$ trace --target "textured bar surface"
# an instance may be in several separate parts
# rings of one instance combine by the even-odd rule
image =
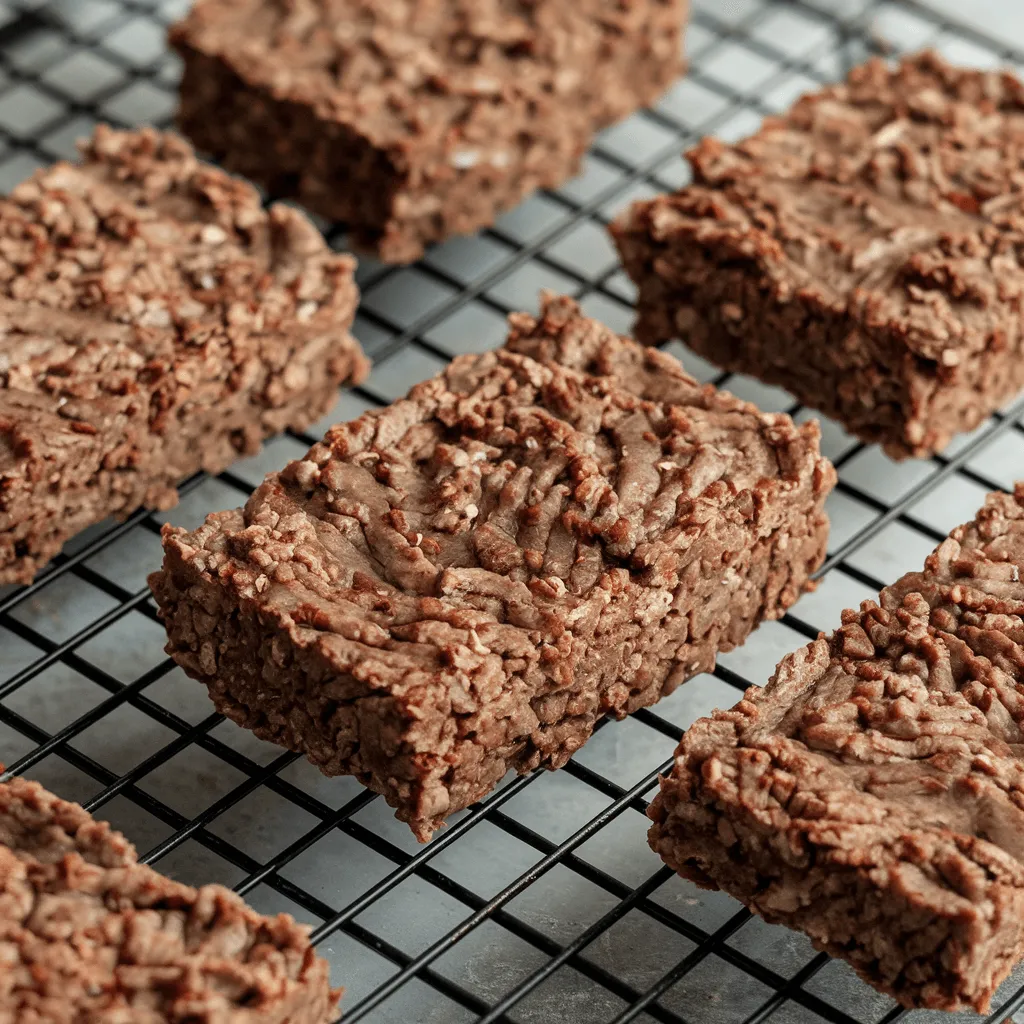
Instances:
[[[878,59],[854,70],[846,82],[802,98],[786,116],[767,118],[758,134],[733,146],[705,138],[690,154],[695,180],[679,192],[637,204],[612,227],[624,264],[639,288],[637,337],[648,343],[678,337],[717,365],[787,387],[803,403],[831,415],[864,440],[881,443],[893,457],[922,456],[940,449],[958,432],[971,430],[1024,387],[1024,338],[1019,327],[1024,276],[1019,255],[1024,187],[1024,87],[1009,73],[955,69],[925,53],[891,68]]]
[[[339,994],[330,989],[327,963],[314,954],[306,930],[285,914],[270,919],[253,912],[235,893],[214,884],[197,889],[170,880],[136,861],[136,852],[124,837],[74,804],[60,800],[35,783],[16,778],[0,785],[0,964],[0,1020],[5,1024],[100,1024],[326,1024],[335,1019]]]
[[[349,331],[358,299],[351,258],[334,254],[311,223],[297,211],[279,205],[264,212],[254,188],[196,160],[188,142],[149,130],[125,134],[100,126],[78,164],[60,163],[39,171],[0,204],[0,582],[28,582],[73,534],[109,516],[125,517],[140,506],[164,510],[177,502],[176,484],[200,469],[217,473],[241,455],[254,454],[265,437],[290,427],[303,428],[330,409],[340,382],[364,378],[368,364]]]
[[[571,300],[547,298],[542,318],[514,315],[509,350],[457,358],[442,375],[415,387],[406,399],[336,427],[306,457],[267,479],[242,510],[214,514],[195,532],[166,528],[164,570],[150,579],[169,633],[168,653],[207,687],[218,709],[259,736],[303,752],[326,774],[353,774],[386,797],[423,840],[452,813],[485,795],[511,769],[558,768],[586,741],[601,716],[621,716],[652,703],[741,641],[764,617],[777,617],[794,602],[824,556],[828,522],[821,508],[834,480],[834,469],[819,454],[817,426],[760,410],[688,377],[674,359],[634,344],[581,315]]]
[[[958,528],[927,560],[923,573],[909,573],[858,612],[846,611],[841,629],[783,660],[767,688],[751,688],[737,707],[697,722],[684,737],[672,772],[651,807],[650,845],[676,870],[704,887],[721,887],[771,921],[806,931],[818,948],[850,962],[864,979],[909,1007],[986,1010],[994,990],[1024,954],[1024,586],[1024,485],[1014,495],[992,494],[974,522]]]
[[[285,4],[272,0],[200,0],[170,36],[186,62],[178,123],[199,147],[278,194],[294,196],[316,212],[349,225],[355,244],[392,263],[417,259],[425,244],[486,226],[536,188],[557,186],[574,175],[596,131],[654,100],[679,75],[687,0],[321,0]]]

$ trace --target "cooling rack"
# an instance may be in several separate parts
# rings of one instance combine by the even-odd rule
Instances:
[[[182,881],[230,884],[262,911],[286,910],[314,925],[318,947],[346,992],[345,1021],[444,1024],[474,1021],[705,1024],[886,1024],[982,1018],[904,1012],[794,933],[766,925],[723,894],[705,893],[672,875],[646,847],[644,810],[685,726],[714,707],[731,705],[746,685],[765,682],[780,656],[838,623],[840,613],[920,562],[953,525],[971,518],[986,492],[1024,477],[1023,405],[1013,405],[933,459],[897,466],[825,422],[823,447],[839,468],[840,483],[830,503],[832,544],[819,589],[671,697],[624,722],[606,725],[563,771],[510,779],[482,804],[462,813],[429,845],[419,848],[383,802],[348,779],[325,780],[306,763],[211,715],[203,692],[168,661],[144,577],[159,563],[159,517],[142,513],[83,533],[30,587],[0,590],[0,759],[125,830],[149,862]],[[1024,14],[1011,0],[978,2],[972,27],[913,0],[697,0],[687,41],[691,70],[658,104],[601,134],[580,177],[556,191],[536,195],[480,236],[436,247],[417,265],[396,270],[364,262],[358,274],[365,298],[355,329],[376,366],[366,386],[343,394],[332,413],[306,435],[287,435],[215,479],[199,475],[186,483],[172,522],[195,525],[206,512],[239,504],[265,472],[304,450],[328,424],[397,397],[456,354],[499,345],[507,311],[535,307],[541,286],[576,295],[586,311],[625,332],[633,293],[606,238],[605,222],[628,202],[687,181],[681,151],[704,133],[738,139],[805,91],[837,78],[872,51],[899,52],[932,45],[963,64],[1024,66]],[[98,119],[124,125],[170,123],[179,66],[165,47],[165,26],[184,11],[188,0],[0,0],[0,188],[7,190],[37,166],[67,155]],[[765,407],[808,417],[784,392],[715,369],[678,349],[689,370]],[[1024,1007],[1024,971],[1001,988],[987,1024],[1005,1021]],[[339,232],[321,224],[333,243],[345,245]],[[956,12],[956,0],[931,0]]]

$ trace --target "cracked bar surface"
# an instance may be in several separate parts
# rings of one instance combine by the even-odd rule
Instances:
[[[134,847],[121,835],[77,805],[62,801],[35,783],[16,778],[0,785],[0,1014],[0,1021],[16,1024],[81,1024],[85,1021],[142,1024],[325,1024],[336,1019],[339,993],[330,989],[327,963],[313,953],[306,929],[284,914],[272,918],[259,915],[232,892],[214,884],[196,889],[169,879],[137,862]]]
[[[786,387],[804,403],[833,417],[864,441],[881,443],[892,457],[925,456],[943,448],[956,433],[973,429],[1024,387],[1024,337],[1020,329],[1024,280],[1018,243],[1024,226],[1021,155],[1024,150],[1024,86],[1009,73],[957,69],[928,53],[906,59],[894,69],[877,59],[854,70],[847,81],[803,98],[783,117],[769,117],[755,136],[733,145],[706,138],[690,154],[694,182],[676,193],[636,204],[612,227],[624,264],[639,287],[637,337],[648,343],[678,337],[715,364]]]
[[[768,920],[804,931],[818,948],[851,963],[863,979],[909,1007],[986,1012],[995,989],[1024,955],[1024,587],[1024,484],[1012,495],[992,494],[974,521],[955,530],[927,560],[923,572],[908,574],[858,611],[846,611],[840,630],[783,659],[767,688],[751,688],[739,704],[691,726],[677,752],[674,767],[650,809],[650,843],[671,867],[703,887],[724,889]]]
[[[192,676],[206,684],[218,710],[258,735],[304,754],[327,775],[352,774],[384,797],[424,840],[451,814],[484,796],[508,771],[562,766],[606,714],[621,718],[713,666],[717,652],[740,644],[755,625],[792,605],[824,557],[827,523],[822,507],[835,473],[819,452],[818,426],[767,413],[689,377],[673,358],[637,345],[582,316],[573,302],[548,296],[540,319],[515,313],[507,349],[455,359],[443,374],[413,388],[407,398],[334,428],[305,458],[268,477],[242,510],[214,514],[196,531],[166,528],[164,570],[150,578],[169,636],[168,653]]]
[[[418,259],[426,244],[480,229],[537,188],[555,187],[575,175],[596,131],[653,101],[682,71],[682,36],[688,0],[345,0],[200,0],[171,32],[171,41],[185,61],[178,123],[203,151],[279,195],[294,196],[315,212],[348,225],[354,244],[390,263]]]
[[[279,205],[264,211],[254,188],[198,161],[185,140],[148,130],[126,134],[101,126],[83,149],[83,160],[42,169],[0,201],[0,582],[28,582],[74,533],[111,515],[122,519],[139,507],[166,509],[177,501],[176,485],[199,469],[218,473],[240,456],[256,452],[265,436],[312,423],[332,406],[339,383],[363,379],[369,366],[349,331],[358,299],[351,257],[334,255],[313,225],[297,211]]]

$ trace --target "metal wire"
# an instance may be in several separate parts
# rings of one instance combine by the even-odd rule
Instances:
[[[217,714],[191,721],[152,696],[174,670],[167,659],[124,681],[94,661],[89,646],[135,614],[152,623],[156,614],[144,587],[118,582],[98,566],[134,538],[159,532],[158,518],[140,511],[123,523],[102,528],[58,558],[31,586],[0,592],[0,629],[32,653],[0,680],[0,726],[25,741],[2,777],[36,770],[56,757],[99,786],[84,802],[97,814],[122,797],[160,823],[166,833],[142,857],[157,864],[188,843],[217,856],[242,876],[233,882],[240,894],[267,891],[318,923],[312,937],[326,949],[339,934],[391,965],[390,973],[346,1005],[346,1021],[395,1019],[388,1008],[413,984],[426,986],[451,1006],[451,1019],[497,1022],[551,1018],[542,993],[568,970],[607,995],[614,1007],[600,1019],[699,1024],[708,1008],[671,999],[678,986],[714,960],[769,993],[734,1019],[739,1024],[789,1020],[789,1011],[840,1024],[863,1024],[856,1011],[834,1002],[822,980],[828,958],[810,953],[793,972],[744,950],[735,940],[752,922],[747,910],[734,910],[716,925],[698,924],[660,899],[674,875],[660,866],[634,885],[599,865],[582,850],[628,811],[642,813],[663,763],[626,786],[576,758],[562,774],[604,806],[563,838],[552,838],[522,821],[513,810],[536,795],[541,774],[516,778],[458,819],[428,845],[411,852],[366,818],[380,799],[361,789],[336,807],[293,781],[284,771],[298,759],[284,752],[263,760],[228,740]],[[367,300],[360,314],[369,353],[382,368],[410,355],[438,365],[452,354],[435,330],[469,309],[501,317],[512,310],[503,288],[522,270],[553,276],[583,301],[626,312],[630,293],[615,262],[586,270],[557,249],[585,224],[602,227],[610,210],[638,190],[663,190],[672,183],[679,152],[703,134],[724,130],[742,113],[762,116],[774,110],[772,95],[796,80],[822,84],[849,67],[855,52],[880,49],[873,27],[882,14],[906,15],[925,36],[962,40],[1005,62],[1024,64],[1024,54],[972,27],[938,15],[919,0],[866,0],[833,8],[823,0],[748,0],[734,5],[697,4],[689,80],[714,99],[715,113],[692,120],[669,104],[638,116],[657,142],[635,160],[603,136],[592,150],[599,184],[584,190],[559,189],[541,197],[549,220],[525,234],[504,220],[481,236],[501,256],[471,278],[432,254],[413,269],[364,268],[360,275]],[[0,167],[49,162],[66,153],[65,135],[83,120],[119,122],[131,90],[146,89],[158,108],[173,95],[173,68],[165,51],[141,57],[115,40],[132,26],[161,31],[173,17],[175,5],[153,0],[0,4]],[[978,458],[1003,439],[1021,435],[1022,399],[948,456],[935,457],[928,479],[891,502],[859,484],[850,470],[867,451],[853,442],[837,455],[840,494],[870,515],[867,522],[834,547],[819,575],[838,574],[871,591],[885,584],[860,558],[869,544],[896,525],[931,543],[945,536],[917,507],[923,496],[956,481],[989,489],[1000,486]],[[336,833],[389,867],[341,907],[289,877],[294,864]],[[488,994],[450,976],[444,965],[484,925],[499,927],[541,958],[504,991]],[[515,901],[557,867],[610,900],[603,912],[566,939],[554,937],[519,914]],[[412,954],[398,935],[373,925],[372,913],[403,885],[427,884],[461,909],[462,918]],[[282,849],[262,859],[217,832],[221,818],[264,793],[306,814],[312,823]],[[631,981],[590,954],[633,917],[671,934],[687,951],[657,977]],[[184,813],[146,787],[148,779],[193,748],[242,777],[196,814]],[[535,858],[514,880],[483,897],[446,863],[488,829]],[[171,734],[169,739],[121,771],[80,750],[82,738],[113,726],[114,716],[129,709]],[[72,671],[105,695],[56,728],[46,729],[16,701],[53,685],[46,674],[55,667]],[[34,610],[69,581],[95,591],[107,604],[72,630],[52,631]],[[82,95],[61,87],[54,74],[70,58],[85,53],[113,70],[109,82]],[[716,74],[716,61],[736,47],[773,69],[756,87],[735,85]],[[399,318],[373,297],[401,284],[409,274],[441,298]],[[822,28],[822,36],[801,51],[763,29],[781,12]],[[682,729],[655,708],[636,713],[633,722],[666,744],[678,741]],[[760,665],[755,679],[723,663],[714,672],[717,681],[740,690],[766,680],[774,665]],[[1024,1007],[1024,987],[1006,993],[986,1024],[995,1024]],[[252,488],[243,474],[229,471],[217,479],[240,503]],[[800,636],[815,637],[818,631],[798,605],[783,624]],[[354,394],[363,404],[385,402],[388,388],[373,378]],[[7,108],[19,96],[31,96],[43,114],[35,119]],[[183,497],[198,498],[210,480],[200,473],[182,487]],[[889,1023],[918,1016],[888,1005],[873,1019]],[[332,243],[345,243],[338,229],[328,229]],[[312,443],[312,433],[300,433],[292,442]]]

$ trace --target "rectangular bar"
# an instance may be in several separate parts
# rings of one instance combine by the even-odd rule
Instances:
[[[260,916],[231,891],[212,884],[198,889],[170,880],[136,861],[135,849],[106,823],[95,821],[82,807],[58,799],[35,783],[16,778],[0,786],[0,1015],[5,1022],[137,1021],[141,1022],[228,1021],[239,1024],[327,1024],[336,1019],[340,992],[330,989],[328,965],[311,948],[307,930],[284,913],[272,918]]]
[[[639,288],[637,336],[649,344],[677,336],[717,365],[786,387],[803,403],[832,416],[865,441],[881,443],[893,458],[928,455],[943,448],[955,434],[976,427],[1024,387],[1024,337],[1020,328],[1024,278],[1016,242],[1022,227],[1019,153],[1024,141],[1024,86],[1009,73],[954,69],[931,53],[908,58],[893,70],[877,59],[852,71],[847,81],[803,98],[784,116],[767,118],[755,136],[733,145],[706,138],[690,154],[694,182],[676,193],[637,204],[612,227],[623,261]]]
[[[1024,955],[1024,648],[1024,484],[1012,495],[992,494],[973,522],[958,528],[929,557],[922,572],[908,574],[858,611],[844,612],[842,628],[784,659],[766,688],[751,687],[739,705],[693,724],[677,751],[674,768],[651,807],[650,844],[674,870],[705,888],[722,888],[768,920],[804,931],[818,948],[851,963],[864,980],[909,1007],[986,1012],[995,989]]]
[[[0,204],[0,583],[27,582],[78,531],[109,516],[124,518],[140,506],[163,510],[177,502],[176,484],[201,469],[216,473],[284,428],[303,428],[328,411],[342,382],[363,379],[369,365],[349,332],[358,299],[351,257],[334,255],[313,225],[297,211],[279,205],[264,211],[254,188],[196,159],[186,141],[149,130],[122,134],[100,125],[78,164],[60,163],[39,171]]]
[[[654,100],[682,72],[682,36],[689,0],[575,0],[435,0],[341,0],[293,5],[265,0],[200,0],[170,34],[185,63],[178,123],[202,150],[279,195],[293,196],[317,213],[350,226],[354,245],[390,262],[409,262],[421,256],[425,245],[484,227],[536,189],[557,186],[574,175],[596,131]]]
[[[691,379],[671,357],[642,348],[581,315],[571,300],[547,298],[541,318],[514,315],[508,349],[456,359],[441,376],[414,387],[407,398],[336,427],[307,456],[268,478],[242,510],[211,515],[199,530],[165,529],[165,567],[150,580],[169,634],[168,652],[191,676],[205,683],[218,710],[259,736],[303,753],[327,775],[351,774],[384,796],[423,841],[452,813],[483,797],[509,771],[562,766],[606,714],[621,718],[713,666],[717,652],[739,645],[760,620],[779,616],[798,596],[824,557],[828,523],[822,505],[835,480],[831,465],[820,456],[818,427],[768,413]]]

